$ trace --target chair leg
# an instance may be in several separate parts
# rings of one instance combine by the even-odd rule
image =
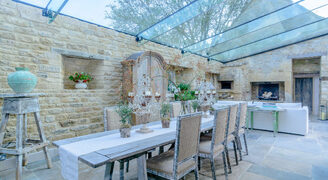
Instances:
[[[227,166],[226,161],[225,155],[225,151],[223,151],[222,154],[223,163],[224,167],[225,179],[227,180],[228,178]]]
[[[202,169],[201,168],[201,159],[202,158],[198,157],[198,170]]]
[[[124,161],[120,161],[120,180],[124,180]]]
[[[239,134],[236,138],[237,145],[239,153],[240,159],[241,162],[242,160],[242,147],[241,142]]]
[[[212,175],[212,179],[215,180],[216,180],[215,169],[214,157],[211,157],[210,161],[211,165]]]
[[[194,171],[195,175],[195,180],[198,180],[199,178],[199,173],[197,167]]]
[[[129,159],[126,164],[126,173],[130,172],[129,171]]]
[[[229,154],[227,146],[225,146],[225,150],[226,154],[227,162],[229,170],[229,173],[232,173],[230,161]]]
[[[200,165],[199,167],[200,163],[200,157],[198,156],[199,157],[195,157],[196,164],[198,164],[198,167],[195,167],[194,171],[195,179],[196,180],[200,179],[199,178],[199,173]]]
[[[232,141],[233,145],[235,158],[236,164],[237,166],[238,164],[238,157],[237,153],[236,142],[234,141]]]
[[[243,135],[245,145],[246,155],[248,155],[248,150],[246,138],[245,132]]]

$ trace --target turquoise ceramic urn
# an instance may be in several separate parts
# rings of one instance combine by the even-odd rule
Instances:
[[[15,93],[30,93],[35,87],[37,83],[37,77],[33,74],[31,72],[30,73],[28,68],[18,67],[16,67],[16,72],[10,73],[7,78],[8,82],[8,85],[12,88]]]

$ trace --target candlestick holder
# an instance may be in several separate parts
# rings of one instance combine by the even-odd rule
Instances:
[[[157,91],[154,96],[152,93],[153,92],[150,83],[150,77],[149,77],[145,74],[143,74],[139,80],[138,78],[138,82],[135,94],[135,96],[133,92],[129,92],[128,94],[128,98],[130,107],[132,107],[134,112],[134,119],[137,125],[138,124],[143,124],[141,128],[135,132],[142,133],[149,133],[154,131],[152,130],[147,127],[147,123],[150,122],[151,108],[153,106],[158,104],[160,100],[161,96]]]
[[[196,95],[198,103],[199,103],[201,108],[203,112],[203,117],[207,118],[209,113],[210,112],[208,112],[211,106],[211,105],[215,103],[215,93],[216,95],[215,87],[210,82],[206,82],[205,80],[202,81],[197,83],[195,95]]]

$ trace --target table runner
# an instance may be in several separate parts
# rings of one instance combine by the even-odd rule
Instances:
[[[176,131],[176,121],[171,121],[170,128],[162,128],[160,123],[155,125],[150,126],[148,127],[154,130],[152,133],[143,134],[141,133],[137,133],[136,130],[131,130],[131,138],[121,138],[120,133],[116,133],[100,137],[84,140],[64,145],[59,147],[59,154],[61,163],[61,167],[62,176],[67,180],[78,180],[78,157],[82,155],[86,154],[103,149],[108,148],[114,147],[122,145],[129,143],[138,141],[156,136]],[[212,117],[208,118],[202,118],[202,123],[211,121],[214,118]]]

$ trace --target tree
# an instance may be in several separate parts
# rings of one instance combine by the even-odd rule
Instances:
[[[211,2],[201,9],[203,13],[188,21],[153,39],[153,40],[181,48],[202,40],[225,30],[231,26],[233,22],[241,13],[250,0],[208,0]],[[192,0],[114,0],[106,7],[109,8],[106,12],[106,18],[111,19],[111,26],[115,29],[131,33],[136,35],[138,33],[156,23],[162,19],[177,11],[192,2]]]

